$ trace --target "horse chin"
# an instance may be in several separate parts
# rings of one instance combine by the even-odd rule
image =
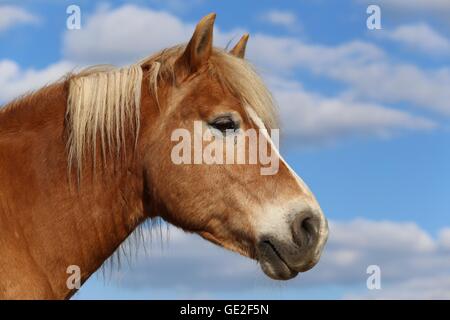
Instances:
[[[288,280],[293,278],[297,276],[298,272],[290,268],[277,251],[273,246],[273,245],[267,242],[261,242],[258,247],[259,255],[259,261],[262,269],[265,274],[269,277],[276,280]]]

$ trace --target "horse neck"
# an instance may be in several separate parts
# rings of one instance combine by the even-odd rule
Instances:
[[[64,124],[67,90],[64,83],[47,88],[0,112],[0,253],[0,297],[13,298],[69,298],[76,289],[67,287],[68,267],[74,265],[79,267],[82,283],[98,269],[144,218],[142,177],[136,161],[127,161],[119,167],[107,166],[97,171],[86,169],[79,184],[68,179],[67,157]]]

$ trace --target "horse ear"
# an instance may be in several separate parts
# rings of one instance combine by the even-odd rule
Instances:
[[[187,66],[190,72],[194,72],[207,63],[212,52],[213,46],[213,28],[216,15],[215,13],[212,13],[204,17],[203,17],[197,25],[193,35],[188,44],[184,52],[179,60],[183,65]]]
[[[231,49],[229,53],[235,56],[240,58],[244,58],[247,42],[249,38],[249,34],[247,33],[245,33],[241,38],[237,44],[235,45],[233,49]]]

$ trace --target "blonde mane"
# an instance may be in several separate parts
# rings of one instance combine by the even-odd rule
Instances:
[[[125,148],[126,133],[130,131],[137,140],[140,126],[140,105],[143,76],[143,65],[150,66],[148,78],[150,90],[159,107],[158,92],[159,79],[174,79],[175,75],[174,70],[175,61],[182,53],[186,46],[176,46],[144,59],[130,66],[122,68],[117,68],[109,66],[97,66],[89,68],[69,78],[69,93],[66,116],[69,136],[67,143],[69,162],[69,169],[74,163],[81,173],[82,164],[88,150],[92,150],[94,161],[97,149],[97,139],[100,138],[103,160],[114,153],[118,157]],[[275,105],[271,95],[261,79],[252,66],[245,60],[234,56],[220,49],[215,48],[209,62],[209,71],[217,77],[243,104],[251,106],[268,128],[277,128],[277,115]]]

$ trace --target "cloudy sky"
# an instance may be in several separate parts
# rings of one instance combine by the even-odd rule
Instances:
[[[450,2],[445,0],[313,1],[222,1],[192,0],[110,1],[0,0],[0,104],[56,79],[71,70],[96,63],[129,64],[156,51],[188,40],[197,21],[206,13],[217,12],[215,44],[224,47],[230,41],[235,41],[245,32],[250,32],[247,58],[255,64],[279,103],[283,133],[282,150],[291,165],[313,190],[330,222],[330,239],[321,261],[316,268],[288,282],[275,282],[265,278],[256,263],[212,245],[196,236],[186,234],[173,227],[142,228],[145,245],[130,241],[123,249],[120,267],[105,267],[90,279],[74,299],[97,298],[280,298],[296,299],[319,298],[450,298],[450,132]],[[367,5],[377,2],[381,8],[382,30],[370,30],[366,27]],[[81,9],[81,30],[66,29],[66,7],[76,3]],[[366,269],[369,265],[379,265],[381,272],[381,290],[368,290]]]

